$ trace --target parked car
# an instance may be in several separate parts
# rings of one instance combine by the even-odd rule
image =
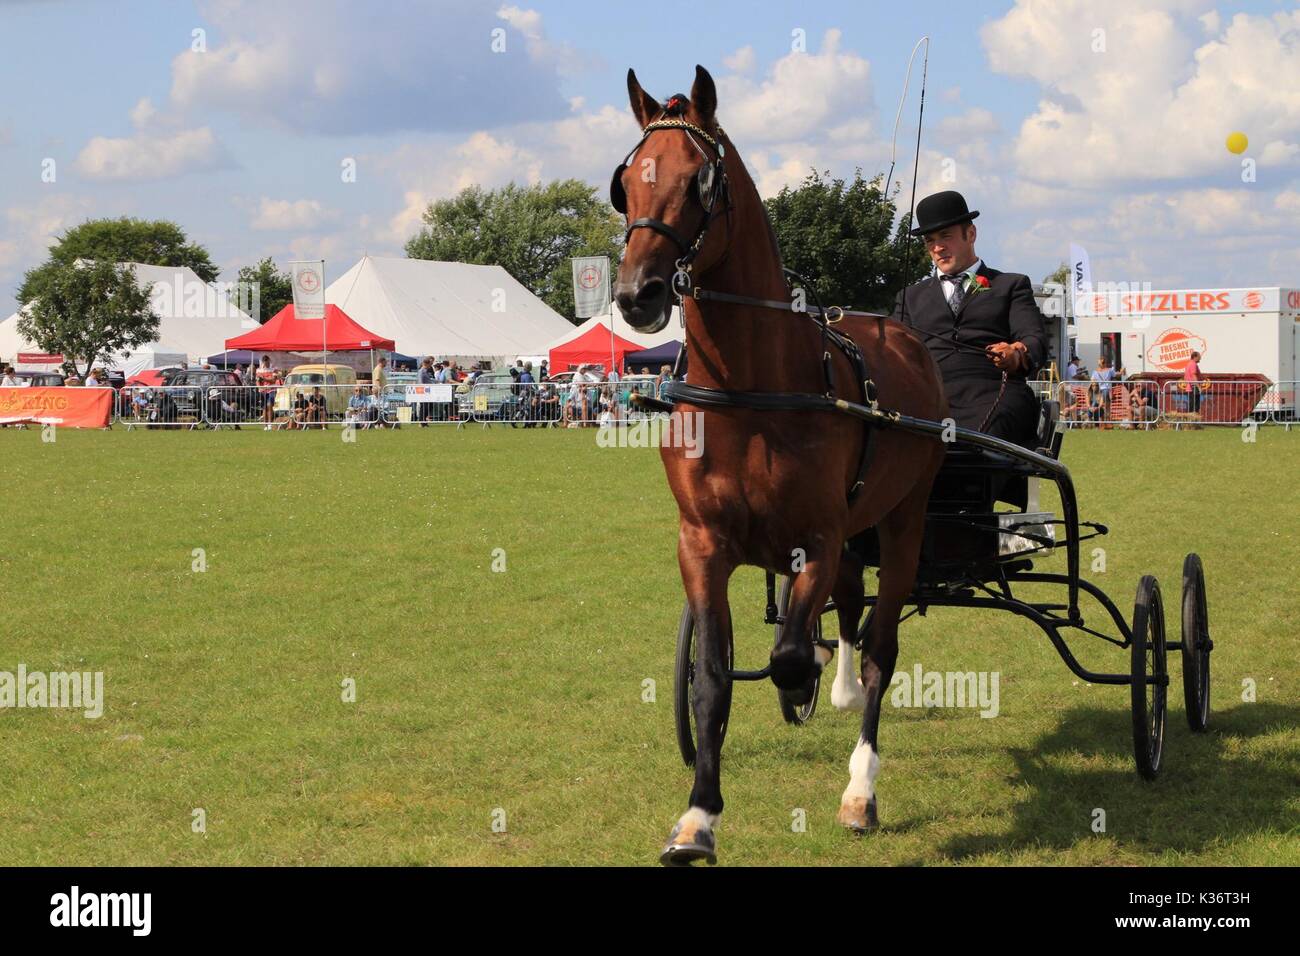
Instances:
[[[17,371],[14,376],[20,379],[26,380],[27,384],[33,387],[62,387],[65,381],[61,374],[54,372],[24,371]]]
[[[457,389],[456,400],[458,416],[462,419],[476,417],[481,420],[511,420],[519,404],[519,390],[514,386],[514,378],[506,371],[482,372],[475,380],[473,385],[464,390]],[[475,412],[475,406],[486,401],[486,409]]]
[[[352,390],[357,383],[357,372],[349,366],[334,364],[307,364],[294,367],[285,377],[285,383],[277,392],[275,407],[277,413],[289,412],[300,395],[310,395],[315,387],[321,387],[326,397],[326,411],[330,417],[341,419],[345,413]]]
[[[174,422],[190,418],[201,421],[208,400],[209,388],[225,388],[232,389],[233,404],[237,404],[244,416],[255,417],[256,398],[250,390],[240,388],[241,383],[237,375],[232,371],[216,369],[177,369],[163,376],[165,388],[157,389],[154,400],[157,408],[157,421]]]

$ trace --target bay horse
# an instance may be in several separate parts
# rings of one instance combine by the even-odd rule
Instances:
[[[669,441],[660,449],[667,479],[680,511],[678,557],[687,600],[696,622],[697,646],[693,708],[698,738],[694,785],[688,803],[660,855],[665,865],[717,860],[715,831],[722,809],[719,756],[731,702],[729,580],[737,566],[750,565],[788,576],[795,570],[784,626],[769,658],[772,681],[790,695],[806,694],[830,655],[811,641],[812,625],[832,594],[838,608],[840,661],[831,699],[837,707],[863,710],[861,732],[849,761],[850,778],[836,819],[859,834],[877,827],[878,728],[881,704],[896,665],[898,619],[916,577],[927,500],[945,450],[936,438],[887,429],[874,430],[870,460],[863,450],[869,434],[860,420],[824,408],[831,385],[845,400],[875,402],[908,415],[938,421],[949,413],[938,370],[926,346],[901,324],[879,317],[845,315],[834,327],[860,349],[869,377],[840,348],[827,348],[827,326],[792,308],[777,241],[753,181],[716,118],[717,92],[709,72],[698,65],[691,93],[661,104],[643,90],[631,69],[627,78],[631,109],[644,134],[611,181],[611,202],[629,221],[615,295],[626,321],[639,331],[659,332],[669,320],[672,294],[682,289],[690,388],[732,392],[796,393],[822,401],[821,410],[785,411],[678,400],[676,411],[698,415],[699,448],[689,455]],[[880,556],[878,603],[862,651],[860,681],[852,672],[853,651],[864,606],[863,563],[845,548],[851,535],[877,528]]]

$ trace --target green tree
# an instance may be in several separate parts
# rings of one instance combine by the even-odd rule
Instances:
[[[89,220],[70,229],[49,248],[49,259],[43,264],[27,272],[17,294],[20,307],[39,298],[46,281],[60,265],[70,265],[79,259],[116,263],[134,262],[160,266],[187,266],[206,282],[214,282],[219,272],[205,248],[189,241],[183,230],[176,224],[165,220],[152,221],[123,217],[118,219]]]
[[[432,202],[423,215],[424,226],[404,247],[410,258],[500,265],[559,314],[574,320],[571,257],[607,254],[616,269],[623,232],[622,218],[614,214],[606,199],[591,186],[571,178],[527,187],[511,183],[500,189],[487,190],[471,185],[453,198]]]
[[[859,168],[850,184],[814,169],[796,189],[786,187],[764,203],[779,243],[785,265],[801,274],[813,285],[823,305],[838,305],[888,314],[900,289],[923,276],[929,268],[929,259],[919,241],[907,235],[911,219],[905,214],[896,229],[893,225],[897,211],[893,197],[884,196],[881,176],[865,181]]]
[[[1062,261],[1056,270],[1046,276],[1043,281],[1044,285],[1054,283],[1067,288],[1070,286],[1070,282],[1071,274],[1069,265]]]
[[[255,286],[258,291],[258,315],[254,316],[260,323],[264,323],[292,301],[292,275],[280,271],[270,257],[266,257],[254,266],[246,266],[239,269],[238,280],[241,287],[246,288]]]
[[[160,319],[151,309],[149,291],[138,282],[132,269],[109,261],[100,261],[81,265],[52,263],[43,279],[41,293],[21,312],[16,326],[20,334],[48,353],[61,353],[75,366],[79,360],[84,366],[83,378],[101,357],[147,344],[156,339]]]

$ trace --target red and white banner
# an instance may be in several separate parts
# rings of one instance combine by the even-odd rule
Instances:
[[[64,355],[38,352],[18,352],[15,361],[16,365],[58,366],[64,362]]]
[[[295,316],[299,319],[322,319],[325,314],[325,305],[324,260],[291,261],[292,291]]]
[[[34,423],[39,424],[51,424],[61,427],[102,428],[108,426],[112,410],[113,390],[105,387],[1,387],[0,392],[0,424]]]
[[[1259,313],[1275,313],[1283,309],[1300,309],[1300,290],[1275,288],[1150,291],[1099,291],[1076,297],[1074,305],[1076,315],[1103,316]]]

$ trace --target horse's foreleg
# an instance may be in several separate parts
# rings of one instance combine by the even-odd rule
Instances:
[[[857,629],[864,608],[863,563],[857,555],[846,550],[841,556],[839,568],[832,595],[836,607],[839,624],[839,656],[836,673],[831,692],[832,705],[841,710],[863,711],[866,699],[859,676],[854,666]]]
[[[662,852],[660,861],[666,864],[687,864],[701,858],[716,863],[716,840],[713,832],[723,808],[720,781],[720,754],[731,701],[732,681],[730,670],[731,623],[726,587],[734,567],[707,542],[688,542],[684,535],[678,552],[687,594],[695,622],[695,656],[692,703],[697,739],[694,785],[690,796],[689,807],[675,825]]]
[[[879,827],[875,783],[879,770],[878,728],[882,701],[892,679],[898,653],[898,626],[903,606],[914,585],[921,546],[929,487],[927,482],[912,492],[878,525],[881,561],[878,598],[863,650],[862,677],[865,705],[860,736],[849,762],[851,779],[843,795],[837,819],[843,825],[857,832],[864,832]]]
[[[785,691],[806,690],[814,677],[829,659],[829,654],[823,649],[814,647],[811,637],[811,626],[815,616],[821,615],[834,583],[843,541],[827,542],[817,555],[809,551],[801,572],[794,576],[781,633],[770,655],[771,679],[775,685]]]

